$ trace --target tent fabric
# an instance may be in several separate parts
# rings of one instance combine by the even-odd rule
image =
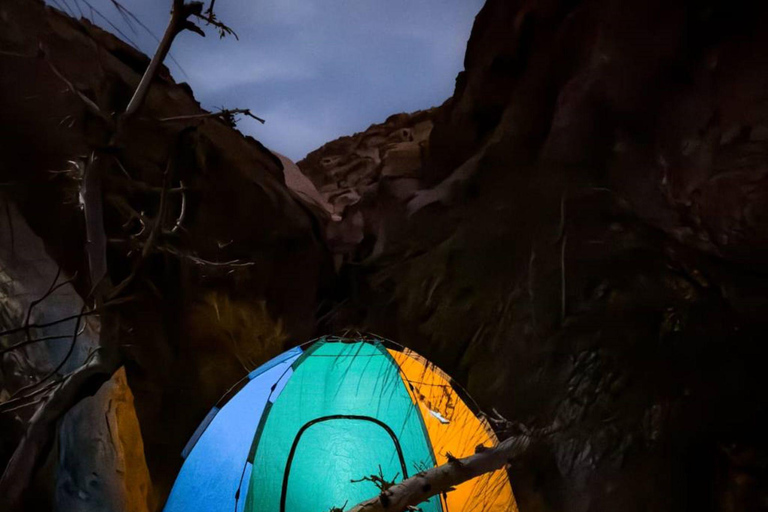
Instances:
[[[380,492],[369,476],[374,475],[396,482],[447,461],[449,456],[464,457],[473,454],[478,445],[492,446],[499,442],[489,424],[462,399],[450,377],[416,353],[377,338],[361,337],[353,339],[325,337],[308,344],[304,350],[296,347],[248,374],[248,382],[223,405],[219,404],[208,415],[185,448],[186,459],[164,511],[313,512],[350,507]],[[423,512],[518,512],[506,470],[501,470],[459,485],[454,491],[418,505]]]
[[[273,386],[301,354],[301,349],[293,349],[257,369],[258,374],[253,378],[217,412],[192,448],[178,476],[164,508],[165,512],[231,512],[235,510],[236,495],[247,459],[252,439]]]
[[[431,363],[411,350],[405,349],[399,350],[389,349],[390,354],[399,366],[403,378],[414,400],[420,408],[438,464],[448,463],[448,454],[460,458],[474,455],[477,445],[494,446],[499,440],[486,420],[475,415],[457,393],[448,375]],[[506,470],[502,469],[463,483],[457,487],[444,498],[446,510],[450,512],[517,512],[517,507]]]
[[[419,413],[386,349],[377,342],[340,343],[319,341],[295,365],[293,375],[264,419],[257,443],[246,511],[307,512],[323,511],[364,500],[377,494],[378,488],[370,481],[351,482],[381,472],[386,480],[398,480],[435,465],[434,459]],[[420,507],[425,512],[441,512],[439,497]]]

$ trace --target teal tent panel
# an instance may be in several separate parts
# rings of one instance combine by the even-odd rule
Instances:
[[[379,425],[365,419],[339,418],[316,423],[304,431],[289,463],[286,490],[286,510],[305,510],[308,501],[313,500],[323,505],[316,510],[327,512],[332,506],[353,505],[377,495],[379,491],[372,482],[364,481],[348,485],[338,485],[339,476],[358,477],[382,474],[388,480],[400,480],[404,472],[400,458],[390,456],[397,451],[394,438]],[[324,446],[321,451],[317,446]]]
[[[235,512],[236,498],[244,472],[252,440],[267,402],[281,376],[291,371],[291,365],[302,353],[301,349],[296,348],[272,360],[250,374],[248,383],[228,402],[219,410],[206,418],[204,431],[196,433],[198,439],[190,443],[191,449],[185,449],[188,454],[164,508],[164,512]],[[245,494],[242,490],[238,510],[242,510]],[[244,487],[249,483],[245,480]]]
[[[381,344],[368,342],[348,343],[321,340],[311,347],[294,365],[294,373],[262,421],[256,441],[251,478],[245,510],[249,512],[315,512],[348,505],[376,495],[378,490],[367,482],[350,482],[379,472],[379,465],[385,478],[398,480],[434,465],[434,457],[418,411],[405,387],[397,366]],[[419,506],[425,512],[441,512],[439,497]]]

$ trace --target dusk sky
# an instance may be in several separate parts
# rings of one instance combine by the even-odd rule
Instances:
[[[452,94],[456,75],[462,69],[465,48],[475,16],[482,6],[484,0],[216,0],[217,15],[238,33],[240,40],[230,37],[220,41],[215,30],[208,26],[206,39],[187,31],[179,36],[172,50],[173,61],[166,61],[177,81],[188,81],[205,109],[243,107],[268,120],[264,126],[251,119],[242,119],[238,127],[272,149],[297,160],[328,141],[360,131],[394,113],[407,112],[439,105]],[[86,16],[112,32],[116,31],[96,11],[107,18],[145,53],[153,53],[156,41],[147,31],[138,26],[130,27],[109,0],[48,0],[52,4]],[[155,35],[161,36],[167,19],[171,0],[121,0]]]

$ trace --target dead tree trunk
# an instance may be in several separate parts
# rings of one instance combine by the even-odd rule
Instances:
[[[402,512],[413,509],[419,504],[436,495],[450,492],[455,486],[484,474],[503,468],[528,450],[532,441],[531,436],[524,434],[508,438],[497,446],[479,451],[475,455],[461,459],[455,459],[445,464],[423,472],[416,475],[386,489],[378,496],[353,507],[346,512]]]

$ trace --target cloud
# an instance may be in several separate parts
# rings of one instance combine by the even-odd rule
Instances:
[[[303,24],[318,15],[318,7],[317,2],[309,0],[272,0],[274,1],[262,3],[259,15],[263,17],[268,21],[284,25],[294,25]]]
[[[205,94],[215,93],[245,85],[272,82],[306,80],[316,76],[317,72],[312,64],[273,55],[265,55],[265,52],[241,44],[235,51],[209,51],[195,55],[193,62],[184,66],[190,84],[201,99]]]
[[[346,134],[344,124],[334,113],[332,109],[323,107],[310,111],[289,103],[285,103],[274,106],[261,114],[267,121],[265,126],[249,120],[239,125],[240,129],[261,141],[264,145],[297,161],[304,157],[307,153],[340,136]]]
[[[173,45],[172,54],[185,73],[181,73],[174,62],[167,62],[177,79],[189,82],[204,107],[249,107],[269,121],[265,127],[243,120],[242,130],[295,160],[336,137],[362,130],[396,112],[417,110],[441,104],[452,92],[456,75],[461,70],[466,42],[475,16],[485,0],[219,0],[216,5],[218,17],[238,31],[240,41],[230,37],[219,41],[214,30],[207,29],[207,38],[184,32]],[[121,0],[123,4],[159,35],[164,31],[171,0]],[[116,25],[132,36],[143,50],[152,52],[158,43],[140,28],[136,34],[127,28],[109,0],[88,0]]]

